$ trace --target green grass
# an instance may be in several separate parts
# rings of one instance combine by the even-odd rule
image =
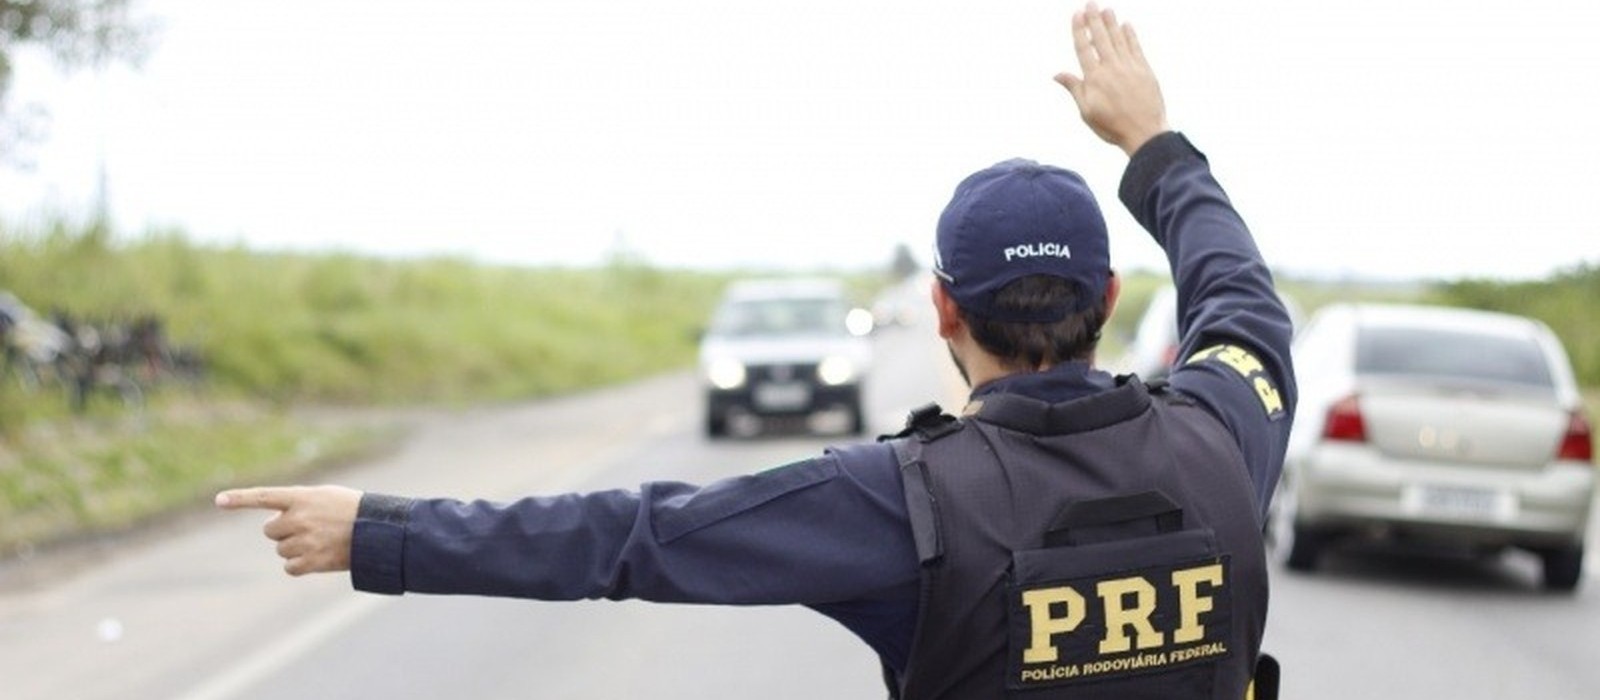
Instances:
[[[359,455],[382,443],[383,433],[373,428],[303,424],[257,403],[182,400],[162,401],[139,412],[96,411],[79,420],[39,422],[0,443],[0,556],[11,555],[75,536],[124,530],[157,515],[204,501],[218,489],[234,485],[296,477]]]
[[[624,262],[596,269],[520,268],[480,264],[458,259],[389,260],[342,254],[267,254],[240,249],[198,246],[170,234],[119,244],[98,231],[75,232],[59,226],[42,234],[0,236],[0,283],[43,314],[60,308],[77,316],[104,320],[154,314],[162,318],[173,341],[197,347],[207,360],[213,387],[277,401],[372,402],[457,401],[539,395],[619,380],[684,364],[694,355],[693,329],[702,322],[728,275],[660,270]]]
[[[0,375],[0,556],[81,533],[123,529],[173,509],[201,502],[222,486],[259,481],[285,481],[365,449],[383,437],[370,431],[299,424],[284,409],[305,404],[373,404],[460,403],[543,396],[639,377],[692,364],[698,332],[732,272],[661,270],[624,257],[591,269],[510,267],[452,258],[385,259],[344,254],[287,254],[194,244],[174,233],[118,241],[102,229],[56,224],[34,232],[0,228],[0,290],[10,291],[43,315],[60,309],[80,318],[102,321],[157,315],[174,343],[198,349],[207,365],[206,383],[195,393],[164,391],[144,411],[131,411],[103,399],[85,417],[70,414],[60,385],[24,390],[15,377]],[[888,280],[876,274],[843,275],[864,301]]]

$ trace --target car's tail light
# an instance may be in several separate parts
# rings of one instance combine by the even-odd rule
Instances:
[[[1329,408],[1324,426],[1323,437],[1328,440],[1363,442],[1367,440],[1365,425],[1356,395],[1350,395],[1336,402]]]
[[[1581,410],[1573,410],[1564,436],[1557,455],[1558,460],[1586,462],[1593,463],[1593,432],[1590,424]]]

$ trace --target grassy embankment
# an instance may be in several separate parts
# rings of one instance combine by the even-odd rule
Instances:
[[[194,245],[175,235],[115,244],[101,233],[60,229],[40,234],[0,233],[0,289],[11,291],[42,315],[61,308],[81,318],[107,320],[153,314],[163,318],[172,343],[196,347],[207,361],[206,381],[201,387],[158,386],[143,409],[133,409],[99,396],[84,416],[72,416],[59,385],[25,389],[15,374],[0,374],[0,557],[71,534],[121,528],[154,514],[203,500],[217,488],[234,483],[293,478],[383,441],[372,429],[302,424],[286,409],[299,404],[452,403],[546,395],[633,378],[689,363],[694,353],[693,332],[703,321],[727,275],[657,270],[626,262],[588,270],[509,268],[451,259],[385,260],[345,255],[274,254]]]
[[[284,409],[306,403],[446,403],[539,396],[631,378],[686,364],[693,355],[692,336],[728,275],[660,270],[623,263],[588,270],[507,268],[454,259],[382,260],[346,255],[273,254],[193,245],[174,235],[115,245],[100,233],[60,229],[26,236],[0,230],[0,289],[11,291],[42,313],[58,308],[101,321],[150,313],[162,317],[172,342],[197,347],[209,365],[204,386],[160,389],[140,411],[100,399],[85,416],[71,416],[59,387],[25,391],[15,377],[0,374],[0,557],[76,533],[118,529],[173,508],[200,503],[217,488],[236,483],[291,479],[370,448],[385,437],[369,428],[303,424]],[[1581,267],[1540,283],[1456,282],[1423,289],[1422,299],[1524,313],[1544,319],[1562,335],[1585,386],[1600,387],[1599,271]],[[1107,344],[1129,335],[1150,293],[1165,280],[1157,275],[1131,275],[1124,281],[1123,312],[1114,317]],[[1327,300],[1356,298],[1415,298],[1412,293],[1285,281],[1308,314]],[[1591,415],[1600,415],[1600,392],[1590,390]]]

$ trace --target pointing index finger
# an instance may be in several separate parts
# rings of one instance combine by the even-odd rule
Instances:
[[[258,487],[256,488],[234,489],[221,492],[215,498],[216,505],[220,508],[231,510],[252,508],[259,509],[287,510],[293,503],[292,489],[280,487]]]

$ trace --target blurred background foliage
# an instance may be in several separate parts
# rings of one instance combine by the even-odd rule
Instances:
[[[119,530],[179,508],[203,504],[216,489],[235,484],[294,480],[392,443],[393,430],[367,421],[297,420],[296,407],[452,404],[544,396],[691,366],[699,333],[726,282],[763,271],[662,270],[624,252],[588,268],[502,266],[459,258],[388,259],[341,253],[268,252],[190,242],[180,232],[157,232],[134,238],[114,236],[102,226],[55,223],[20,231],[0,226],[0,291],[11,292],[45,318],[57,311],[97,322],[159,317],[171,344],[194,349],[203,360],[204,382],[174,387],[151,386],[138,407],[100,399],[83,414],[70,412],[61,394],[27,386],[0,372],[0,558],[28,553],[36,544]],[[1308,315],[1328,302],[1364,300],[1438,303],[1512,312],[1543,319],[1562,337],[1595,411],[1600,374],[1600,267],[1581,265],[1537,281],[1472,280],[1397,284],[1281,279],[1279,285]],[[1121,309],[1110,321],[1103,353],[1112,357],[1133,334],[1141,312],[1167,275],[1136,271],[1124,275]],[[901,248],[883,267],[840,273],[866,306],[881,289],[923,269]]]
[[[16,53],[20,50],[43,50],[63,71],[87,67],[100,68],[119,62],[138,65],[155,44],[157,26],[153,20],[135,15],[131,8],[135,0],[0,0],[0,162],[16,161],[19,147],[37,140],[49,119],[41,108],[15,109],[8,102]]]
[[[690,364],[696,349],[696,333],[731,273],[660,270],[622,256],[593,269],[513,268],[449,258],[390,260],[343,254],[272,253],[193,244],[175,232],[118,240],[101,227],[58,224],[25,233],[0,228],[0,290],[13,294],[44,320],[59,312],[103,327],[144,317],[160,318],[169,343],[195,351],[204,367],[201,382],[146,383],[136,405],[97,393],[82,413],[69,410],[65,382],[29,381],[9,361],[0,375],[0,557],[27,556],[39,546],[127,528],[180,508],[203,504],[215,490],[232,485],[296,480],[392,443],[392,428],[360,420],[299,419],[296,407],[337,405],[450,404],[546,395],[628,379]]]
[[[194,245],[175,233],[116,243],[98,226],[80,230],[59,224],[39,235],[0,234],[0,284],[45,317],[60,310],[80,319],[120,319],[157,315],[173,343],[195,346],[205,360],[209,382],[217,390],[283,402],[441,402],[540,395],[619,380],[682,365],[694,355],[694,329],[703,321],[728,275],[662,270],[623,260],[593,269],[503,267],[448,258],[390,260],[344,254],[269,253]]]
[[[136,404],[99,401],[74,414],[61,394],[0,372],[0,557],[26,556],[38,545],[124,528],[206,500],[215,490],[234,484],[292,480],[392,443],[392,429],[370,423],[296,419],[295,406],[458,403],[542,396],[684,367],[693,361],[697,334],[723,286],[733,277],[760,272],[664,270],[619,251],[607,264],[586,268],[520,268],[455,258],[387,259],[336,253],[277,253],[191,243],[179,232],[157,232],[131,239],[112,235],[105,225],[53,222],[15,231],[0,223],[0,287],[47,317],[56,311],[89,321],[125,323],[142,317],[159,318],[170,343],[194,350],[204,363],[204,382],[171,389],[155,387]],[[139,63],[156,41],[157,24],[132,12],[136,0],[0,0],[0,166],[21,162],[49,119],[40,107],[7,103],[15,56],[21,51],[42,51],[64,70]],[[1280,279],[1280,288],[1309,314],[1327,302],[1361,300],[1428,302],[1510,312],[1542,319],[1563,339],[1593,412],[1600,409],[1600,267],[1585,263],[1537,281],[1466,280],[1407,284]],[[1167,275],[1133,272],[1124,277],[1121,311],[1111,318],[1102,353],[1112,357],[1133,334],[1139,315]],[[924,270],[904,245],[884,269],[844,273],[865,306],[883,286]]]
[[[1584,263],[1562,270],[1544,280],[1509,282],[1478,279],[1447,282],[1434,286],[1429,296],[1430,300],[1438,303],[1519,314],[1539,319],[1550,326],[1562,340],[1572,362],[1580,384],[1590,387],[1600,386],[1600,265]]]

